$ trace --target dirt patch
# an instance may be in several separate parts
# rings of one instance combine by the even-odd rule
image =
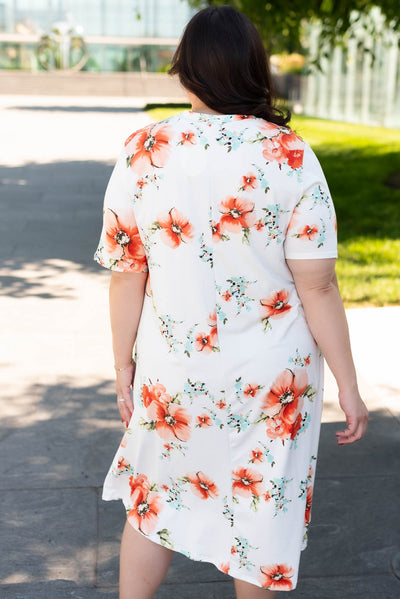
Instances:
[[[400,189],[400,172],[396,172],[389,175],[389,176],[385,182],[385,186],[386,185],[395,189]]]

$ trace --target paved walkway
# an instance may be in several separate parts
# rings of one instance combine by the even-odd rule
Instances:
[[[0,599],[117,598],[118,556],[120,536],[125,519],[122,503],[101,501],[101,484],[123,433],[114,399],[112,357],[108,318],[107,293],[109,274],[91,260],[100,232],[102,199],[111,168],[126,135],[146,122],[148,117],[122,100],[47,98],[45,107],[39,98],[0,98],[0,253],[1,259],[0,330],[0,418],[0,488],[1,498]],[[352,446],[336,446],[335,431],[345,426],[331,375],[327,379],[309,546],[303,554],[297,590],[280,594],[278,599],[397,599],[400,595],[399,473],[400,467],[400,383],[398,361],[399,308],[352,311],[348,313],[361,386],[372,417],[366,438]],[[157,599],[234,599],[232,580],[210,564],[192,562],[177,553],[164,583],[157,594]]]

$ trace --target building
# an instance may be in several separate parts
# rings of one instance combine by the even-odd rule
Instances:
[[[0,0],[0,69],[48,70],[55,68],[70,68],[89,71],[140,71],[161,72],[167,69],[173,51],[185,25],[194,12],[185,0]],[[41,41],[42,35],[50,35],[49,39]]]

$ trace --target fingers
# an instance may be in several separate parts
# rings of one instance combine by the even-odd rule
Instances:
[[[130,391],[130,387],[125,387],[123,388],[117,389],[117,401],[120,414],[121,418],[121,422],[125,423],[127,427],[132,416],[133,410],[134,409],[133,404],[131,397]],[[125,401],[120,401],[122,399]]]
[[[338,445],[350,444],[361,439],[365,434],[367,429],[367,425],[368,417],[362,417],[360,418],[356,418],[348,422],[348,426],[346,430],[336,432],[337,442],[338,440]]]

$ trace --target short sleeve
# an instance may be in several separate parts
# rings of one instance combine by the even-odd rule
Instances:
[[[103,207],[103,224],[98,245],[93,257],[101,266],[119,272],[147,272],[148,268],[144,245],[141,239],[135,217],[132,196],[129,190],[128,178],[130,173],[125,150],[123,149],[115,165],[105,193]]]
[[[337,228],[335,211],[328,185],[321,166],[315,154],[309,145],[305,142],[301,195],[294,207],[288,226],[284,246],[286,259],[304,259],[337,258]]]

